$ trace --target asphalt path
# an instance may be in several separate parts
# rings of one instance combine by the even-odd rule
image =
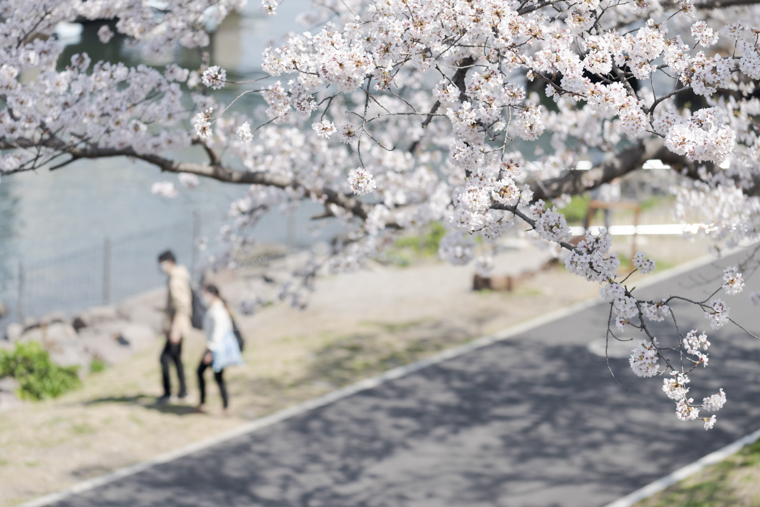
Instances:
[[[643,379],[633,376],[626,358],[610,358],[610,365],[624,389],[610,376],[605,359],[589,353],[588,343],[604,336],[609,306],[598,305],[508,339],[446,361],[268,427],[60,501],[57,507],[238,506],[287,507],[448,507],[602,506],[760,428],[760,342],[730,325],[712,332],[702,314],[675,303],[681,329],[706,329],[712,343],[709,367],[692,374],[691,394],[697,401],[723,387],[729,397],[714,430],[706,432],[700,422],[682,423],[675,418],[674,403],[663,395],[660,378]],[[644,296],[660,298],[675,293],[704,299],[709,289],[720,284],[720,269],[713,264],[640,290]],[[760,289],[760,275],[749,278],[744,294],[721,297],[731,305],[731,317],[760,335],[760,310],[748,303],[747,292]],[[661,327],[656,334],[663,343],[674,336],[669,328]],[[730,265],[744,258],[739,253],[717,264]]]

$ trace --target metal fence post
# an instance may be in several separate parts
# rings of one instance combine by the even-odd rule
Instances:
[[[18,299],[17,303],[18,321],[19,324],[24,325],[24,288],[25,283],[24,276],[24,269],[23,262],[19,260],[18,273]]]
[[[286,243],[289,248],[294,248],[295,242],[295,210],[293,210],[289,213],[287,221],[286,238]]]
[[[110,267],[111,261],[111,243],[110,239],[107,235],[104,240],[103,261],[103,304],[106,305],[109,303],[110,295],[110,279],[111,271]]]
[[[196,273],[198,248],[197,242],[200,236],[201,232],[201,220],[199,212],[193,212],[193,225],[191,249],[191,274],[191,280],[195,278]]]

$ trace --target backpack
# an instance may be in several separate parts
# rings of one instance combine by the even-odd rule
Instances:
[[[192,300],[192,305],[191,323],[193,328],[199,329],[203,329],[203,322],[207,309],[200,296],[196,291],[191,288]]]

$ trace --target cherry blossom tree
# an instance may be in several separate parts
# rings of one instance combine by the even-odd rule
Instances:
[[[245,84],[244,94],[259,94],[268,106],[261,113],[218,102],[214,93],[228,84],[227,71],[209,62],[200,69],[135,67],[91,60],[87,54],[76,54],[62,71],[55,70],[63,48],[52,35],[58,22],[80,19],[115,20],[115,30],[150,54],[177,45],[202,50],[210,42],[206,27],[242,7],[246,0],[169,0],[158,6],[139,0],[3,0],[0,63],[0,174],[6,175],[38,169],[60,170],[82,159],[125,157],[146,161],[169,173],[179,173],[182,187],[193,188],[201,177],[249,186],[246,196],[230,205],[236,228],[225,230],[225,241],[238,247],[251,241],[246,232],[267,211],[312,200],[325,208],[322,217],[338,217],[349,231],[324,261],[312,261],[301,271],[302,287],[308,287],[319,270],[352,271],[389,246],[397,233],[441,221],[449,231],[440,243],[440,257],[456,265],[474,261],[476,235],[491,244],[515,226],[528,227],[543,241],[560,250],[569,271],[601,285],[601,295],[610,301],[608,340],[627,327],[640,330],[645,338],[631,351],[630,366],[639,377],[663,376],[663,392],[674,401],[679,419],[700,420],[708,430],[727,398],[722,390],[697,403],[689,395],[689,374],[708,364],[708,335],[698,329],[682,333],[670,302],[696,304],[713,330],[733,321],[719,291],[730,297],[742,291],[744,265],[727,269],[715,293],[702,302],[671,295],[659,301],[640,300],[618,274],[620,264],[605,230],[571,243],[570,230],[556,204],[641,168],[646,160],[660,159],[686,178],[676,192],[678,217],[701,216],[698,233],[730,247],[760,234],[760,144],[758,137],[760,61],[760,8],[755,0],[630,0],[326,0],[301,17],[312,29],[264,51],[264,78]],[[647,322],[667,320],[675,327],[678,343],[661,343],[651,332]],[[643,275],[655,271],[655,262],[639,253],[632,262]],[[168,181],[154,185],[153,192],[170,198],[181,191]],[[190,163],[172,155],[195,145],[204,154]],[[602,162],[588,171],[575,171],[578,160],[591,154]],[[275,16],[279,2],[263,0],[262,10]],[[97,34],[106,43],[115,33],[105,24]],[[289,292],[300,303],[298,289]]]

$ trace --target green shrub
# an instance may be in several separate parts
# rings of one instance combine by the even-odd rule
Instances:
[[[446,235],[446,228],[439,222],[433,222],[423,229],[419,234],[415,235],[404,236],[396,240],[394,244],[386,252],[384,258],[386,261],[399,266],[408,266],[420,260],[432,257],[437,256],[441,238]]]
[[[416,256],[423,257],[428,257],[437,255],[439,247],[440,241],[446,233],[445,227],[439,222],[432,222],[422,234],[418,235],[401,237],[394,243],[394,249],[398,250],[407,249],[411,250]]]
[[[79,387],[81,382],[78,376],[78,366],[62,367],[52,362],[47,352],[36,341],[27,343],[17,343],[13,351],[0,351],[0,377],[11,376],[20,382],[19,395],[23,398],[37,400],[56,397],[68,391]]]
[[[564,215],[568,224],[581,224],[587,216],[590,197],[587,193],[583,195],[578,195],[572,196],[570,203],[558,211]],[[553,204],[549,201],[549,208]]]

